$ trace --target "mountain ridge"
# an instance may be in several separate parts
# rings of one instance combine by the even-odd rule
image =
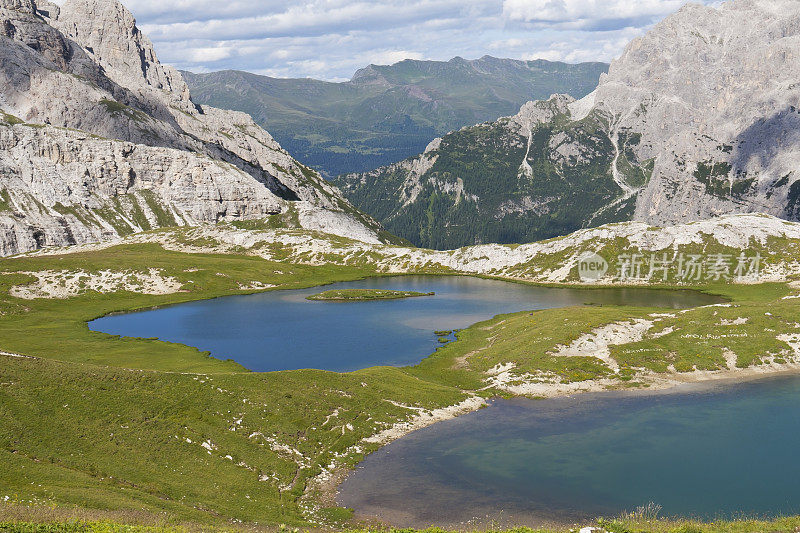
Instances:
[[[294,160],[272,137],[245,114],[196,105],[178,71],[158,62],[151,42],[140,32],[131,13],[116,1],[68,0],[63,6],[26,0],[1,0],[0,5],[0,110],[0,199],[0,254],[7,255],[44,247],[114,238],[156,227],[280,216],[301,226],[374,241],[387,237],[377,223],[357,210],[315,172]]]
[[[595,87],[600,74],[608,67],[602,63],[583,63],[575,65],[541,60],[529,61],[485,57],[473,60],[454,58],[449,61],[406,60],[390,65],[370,65],[358,70],[348,82],[330,82],[306,78],[275,78],[239,71],[222,71],[204,74],[182,73],[198,102],[246,112],[275,135],[282,145],[302,161],[330,175],[357,170],[367,170],[403,159],[420,151],[435,137],[452,130],[515,112],[522,103],[537,97],[546,97],[555,92],[570,92],[582,97]]]
[[[717,8],[688,4],[659,23],[644,36],[634,39],[601,77],[597,89],[579,101],[563,96],[524,104],[518,114],[448,134],[419,156],[366,173],[343,175],[333,180],[355,204],[374,214],[388,229],[420,246],[450,248],[495,240],[512,243],[555,237],[584,227],[625,220],[639,220],[659,225],[687,222],[732,213],[763,212],[792,220],[800,216],[800,137],[800,88],[795,81],[800,74],[793,59],[800,51],[800,3],[783,0],[731,0]],[[475,197],[480,200],[470,203],[462,200]]]

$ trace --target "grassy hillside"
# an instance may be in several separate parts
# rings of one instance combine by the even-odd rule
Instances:
[[[734,372],[737,368],[788,363],[798,357],[794,340],[798,298],[784,298],[797,292],[783,283],[748,286],[701,284],[696,287],[732,299],[730,306],[701,308],[684,313],[648,308],[590,306],[503,315],[458,332],[458,338],[418,365],[405,368],[376,367],[345,374],[312,370],[255,374],[230,361],[220,361],[190,347],[148,339],[125,339],[89,330],[85,321],[107,313],[275,288],[296,288],[381,274],[379,253],[331,254],[329,262],[266,242],[267,232],[241,231],[236,251],[211,253],[220,243],[212,236],[183,240],[185,251],[167,250],[157,243],[134,243],[63,255],[10,258],[0,262],[0,377],[0,503],[0,521],[14,519],[8,530],[27,527],[19,521],[58,521],[73,510],[86,520],[137,520],[150,525],[196,524],[198,528],[332,525],[346,528],[350,514],[330,503],[330,480],[385,442],[384,431],[414,420],[415,407],[429,412],[468,401],[474,410],[484,397],[517,395],[531,377],[557,388],[567,386],[646,387],[674,373],[691,373],[695,368]],[[613,346],[610,354],[621,368],[617,374],[598,357],[557,355],[558,349],[599,328],[635,320],[649,320],[654,336]],[[690,526],[686,531],[755,531],[764,524],[721,524],[658,524],[659,532]],[[158,276],[178,292],[145,295],[134,280],[145,271]],[[773,249],[787,251],[785,257],[765,256],[766,263],[792,260],[795,243],[782,242]],[[260,247],[285,256],[280,262],[252,255]],[[284,230],[303,245],[321,236]],[[51,294],[63,296],[46,298],[42,280],[49,280]],[[433,263],[417,272],[444,272]],[[332,239],[330,249],[354,245]],[[499,364],[510,369],[503,377],[493,371]],[[797,523],[787,520],[774,523],[776,529]],[[163,231],[148,236],[167,242]],[[251,234],[255,247],[243,246]],[[329,264],[345,256],[344,264]]]
[[[376,368],[348,374],[315,371],[252,373],[230,361],[220,361],[186,346],[145,339],[126,339],[89,331],[85,321],[108,312],[246,292],[239,283],[273,283],[289,288],[357,278],[374,272],[354,268],[290,266],[245,256],[222,256],[166,252],[154,245],[134,246],[49,258],[5,259],[0,266],[0,339],[0,350],[37,358],[0,355],[0,477],[3,481],[0,499],[106,510],[164,512],[181,520],[214,523],[244,522],[310,524],[301,500],[310,477],[383,424],[392,424],[408,410],[380,400],[390,398],[434,408],[461,401],[466,395],[449,387],[423,381],[394,368]],[[187,291],[164,296],[136,294],[126,291],[102,294],[93,291],[67,300],[47,299],[22,300],[7,295],[11,285],[31,280],[24,272],[44,270],[97,272],[124,264],[127,272],[155,268],[182,281]],[[351,464],[364,454],[354,451],[339,460]],[[334,429],[322,423],[338,408]],[[315,514],[325,518],[325,509]]]
[[[447,62],[406,60],[391,66],[370,66],[357,72],[351,82],[333,83],[310,79],[279,79],[236,71],[226,71],[207,74],[183,73],[196,102],[246,112],[275,137],[294,157],[330,176],[348,172],[366,171],[420,153],[433,138],[455,129],[515,113],[528,100],[545,98],[554,93],[567,93],[579,98],[594,89],[601,73],[607,71],[607,65],[600,63],[569,64],[543,61],[519,61],[486,57],[472,61],[456,58]]]

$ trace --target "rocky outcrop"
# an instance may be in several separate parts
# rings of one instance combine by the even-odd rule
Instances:
[[[731,0],[717,8],[688,4],[644,35],[629,44],[620,58],[614,61],[594,92],[577,102],[564,95],[524,105],[518,115],[446,135],[439,150],[421,157],[438,161],[424,175],[411,178],[410,168],[385,168],[360,176],[343,177],[339,183],[355,204],[373,213],[392,231],[417,243],[426,223],[427,209],[415,211],[398,185],[408,178],[420,185],[447,174],[451,182],[462,177],[466,190],[484,199],[476,213],[464,213],[453,195],[435,200],[443,204],[434,214],[441,232],[447,233],[443,247],[464,245],[470,235],[491,236],[494,231],[484,223],[487,216],[495,218],[510,243],[554,236],[612,221],[637,220],[660,225],[700,220],[725,214],[761,212],[792,220],[800,220],[800,62],[800,3],[792,0]],[[481,182],[490,181],[500,202],[489,202]],[[427,206],[435,191],[418,194],[418,201]],[[366,192],[366,183],[384,190]],[[433,239],[418,244],[440,246]],[[535,236],[526,232],[540,226]],[[379,209],[370,205],[378,197]],[[525,213],[525,205],[536,208]]]
[[[704,221],[665,227],[653,227],[641,222],[625,222],[584,229],[560,238],[521,245],[488,244],[443,251],[333,239],[320,233],[280,230],[245,230],[225,224],[199,226],[132,235],[123,241],[131,243],[157,243],[169,250],[193,253],[245,253],[271,260],[283,260],[300,264],[336,264],[362,267],[366,264],[382,273],[443,273],[494,276],[544,283],[649,285],[662,285],[667,281],[672,284],[695,286],[700,282],[758,283],[791,281],[800,277],[800,224],[764,215],[744,215],[728,215]],[[579,262],[596,254],[608,262],[608,269],[600,279],[582,280],[578,270]],[[60,250],[46,249],[36,253],[49,255],[75,253],[111,245],[106,244],[71,247]],[[697,258],[696,278],[678,277],[679,266]],[[623,265],[633,262],[640,266],[621,277]],[[727,268],[727,274],[714,281],[719,265]],[[650,269],[666,267],[667,280],[661,271]],[[744,270],[737,272],[739,262],[744,261]]]
[[[159,63],[150,42],[139,30],[132,15],[119,2],[104,0],[68,0],[63,6],[22,0],[0,0],[0,144],[0,253],[6,255],[30,250],[44,245],[82,243],[167,225],[259,218],[289,211],[307,214],[292,219],[312,221],[315,229],[334,212],[340,217],[331,226],[339,235],[378,242],[379,225],[356,210],[315,172],[297,162],[245,114],[195,105],[178,71]]]
[[[159,227],[264,217],[282,212],[284,206],[282,200],[246,173],[226,163],[186,151],[103,139],[79,132],[15,125],[0,128],[0,170],[3,176],[5,211],[0,214],[0,254],[6,255],[43,246],[60,246],[109,238]]]
[[[726,213],[758,211],[796,220],[800,156],[800,86],[796,83],[800,73],[800,4],[790,0],[732,0],[717,8],[690,4],[667,18],[642,37],[634,40],[611,66],[607,76],[603,76],[597,90],[578,106],[588,107],[590,103],[612,117],[614,132],[635,131],[642,139],[633,150],[640,160],[654,159],[653,177],[638,199],[634,218],[658,224],[701,219]]]
[[[141,33],[132,14],[119,3],[114,1],[88,0],[67,0],[57,15],[50,18],[52,25],[73,41],[79,44],[103,70],[107,76],[121,86],[136,90],[150,87],[168,92],[173,99],[190,102],[189,90],[178,72],[171,67],[159,64],[152,43]]]

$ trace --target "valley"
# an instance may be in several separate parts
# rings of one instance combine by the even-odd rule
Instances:
[[[421,154],[370,171],[345,173],[332,180],[355,206],[371,214],[391,232],[421,247],[448,249],[491,242],[522,243],[551,238],[584,228],[631,220],[663,225],[703,220],[731,213],[764,213],[790,220],[797,220],[797,146],[793,134],[798,128],[796,107],[800,95],[794,80],[796,64],[789,61],[798,31],[793,22],[798,6],[791,2],[734,2],[721,8],[688,3],[629,44],[590,94],[577,100],[563,93],[523,104],[515,114],[463,128],[431,141]]]
[[[414,366],[365,368],[344,374],[317,370],[250,372],[233,361],[222,361],[189,346],[142,338],[125,338],[89,331],[87,321],[110,313],[279,288],[300,288],[402,271],[418,274],[464,274],[471,263],[462,258],[446,268],[440,252],[345,241],[295,230],[249,230],[215,227],[141,233],[127,242],[68,248],[9,259],[2,262],[2,347],[3,449],[18,459],[5,462],[3,476],[16,501],[126,511],[145,508],[147,517],[164,513],[177,523],[279,522],[307,527],[316,523],[341,524],[351,516],[330,499],[332,484],[369,453],[411,431],[480,407],[494,396],[556,396],[578,392],[641,388],[656,390],[687,382],[792,371],[798,366],[794,289],[785,285],[799,269],[793,248],[800,244],[794,225],[764,217],[762,226],[791,233],[759,237],[754,218],[732,218],[725,233],[718,227],[696,242],[724,247],[748,241],[764,255],[765,283],[754,285],[684,284],[731,301],[676,311],[681,299],[660,303],[645,295],[640,307],[625,306],[636,296],[612,291],[602,305],[593,305],[592,291],[577,294],[577,306],[502,315],[458,331],[457,338]],[[537,279],[553,257],[537,250],[516,257],[515,278]],[[576,274],[582,239],[573,235],[551,245],[572,261],[568,278]],[[47,291],[54,271],[63,279],[84,279],[72,294]],[[133,271],[175,282],[159,292],[133,282]],[[663,235],[687,236],[698,230],[690,227],[651,231],[662,239],[646,246],[672,246]],[[518,246],[493,249],[497,268],[501,249],[523,254]],[[113,276],[118,264],[126,264],[127,275]],[[418,255],[416,268],[409,267],[409,254]],[[479,258],[485,275],[495,270]],[[28,487],[33,474],[42,488]],[[619,238],[609,240],[624,255]],[[38,431],[25,430],[35,418]],[[61,408],[49,409],[55,396]],[[236,242],[238,253],[226,248]],[[480,257],[479,247],[468,254]]]
[[[800,406],[800,256],[797,51],[800,4],[787,0],[741,0],[640,12],[641,6],[557,3],[531,13],[527,3],[412,6],[321,2],[288,7],[270,3],[132,3],[146,24],[116,0],[0,0],[0,532],[116,533],[489,531],[583,533],[740,533],[800,531],[795,452]],[[159,49],[199,67],[251,57],[333,72],[325,52],[297,59],[312,42],[338,54],[375,30],[383,33],[352,80],[278,79],[236,70],[191,74],[162,63],[141,27],[153,32]],[[581,59],[588,53],[573,39],[602,34],[613,62],[568,63],[535,59],[422,60],[425,54],[400,49],[405,38],[430,48],[440,32],[461,37],[452,46]]]
[[[598,62],[571,64],[541,60],[521,61],[484,56],[473,61],[458,57],[445,61],[405,60],[392,65],[370,65],[357,71],[350,81],[335,83],[312,79],[277,79],[244,72],[228,71],[200,74],[182,73],[198,103],[245,112],[251,116],[299,160],[331,178],[340,174],[368,171],[419,154],[433,138],[454,130],[513,113],[528,100],[546,98],[555,93],[568,93],[579,99],[593,90],[601,74],[607,71],[608,65]]]

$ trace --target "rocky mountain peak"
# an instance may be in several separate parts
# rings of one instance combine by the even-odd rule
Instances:
[[[115,0],[69,0],[60,8],[44,0],[36,4],[22,0],[0,0],[0,179],[0,256],[51,246],[98,241],[158,227],[233,221],[283,215],[291,224],[377,243],[380,226],[353,208],[315,172],[294,160],[270,135],[255,124],[249,115],[194,105],[181,75],[174,69],[159,63],[150,40],[139,30],[132,14]]]
[[[795,111],[800,108],[800,3],[792,0],[731,0],[716,7],[688,4],[656,25],[645,35],[633,40],[612,64],[593,93],[570,106],[575,120],[593,111],[608,117],[612,139],[625,132],[636,132],[638,143],[629,149],[641,161],[655,161],[650,182],[639,196],[634,217],[656,224],[677,223],[732,212],[763,211],[790,218],[797,216],[797,204],[800,156],[800,115]]]
[[[32,0],[0,0],[0,9],[5,9],[14,11],[18,11],[23,13],[32,14],[36,13],[36,3]]]
[[[570,95],[560,94],[554,94],[547,100],[532,101],[527,103],[522,106],[518,114],[510,118],[511,122],[517,123],[521,128],[522,133],[527,136],[530,132],[530,130],[540,124],[550,122],[556,117],[564,114],[568,112],[569,105],[576,101]]]
[[[366,67],[357,70],[349,81],[354,84],[365,85],[370,85],[389,86],[389,83],[380,71],[376,65],[371,64]]]
[[[189,98],[188,88],[179,74],[175,69],[162,65],[158,60],[152,43],[139,29],[131,12],[116,0],[66,0],[52,24],[87,51],[90,55],[105,71],[110,78],[121,85],[131,88],[147,85],[157,89],[175,93],[185,100]]]

